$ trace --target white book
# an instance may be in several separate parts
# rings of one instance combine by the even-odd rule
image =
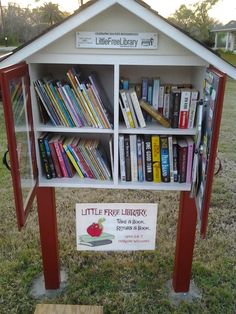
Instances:
[[[164,104],[164,98],[165,90],[165,86],[160,86],[159,93],[159,101],[158,108],[160,112],[162,112]]]
[[[170,172],[170,181],[173,182],[174,182],[174,174],[173,159],[173,140],[172,136],[168,136],[168,142],[169,156]]]
[[[125,159],[124,142],[124,135],[119,135],[119,154],[120,170],[120,176],[121,182],[126,182],[126,176],[125,163]]]
[[[131,112],[125,90],[120,90],[121,101],[123,102],[124,108],[125,108],[128,119],[130,126],[130,128],[134,128],[135,127]]]
[[[138,181],[138,168],[137,151],[137,136],[136,134],[134,135],[130,135],[130,151],[131,169],[131,181],[136,182]]]
[[[199,92],[195,90],[192,90],[191,94],[191,98],[190,103],[189,113],[188,128],[193,128],[194,126],[195,118],[196,114],[196,110],[197,106],[198,96]]]
[[[134,127],[137,128],[138,128],[138,123],[135,112],[132,101],[129,91],[126,91],[126,95],[128,102],[131,113],[134,123]]]
[[[146,123],[144,119],[143,115],[139,102],[137,95],[134,89],[130,89],[129,91],[133,106],[136,113],[139,124],[141,128],[142,128],[146,127]]]
[[[181,92],[180,108],[179,115],[179,128],[188,128],[189,111],[190,101],[191,94],[191,90],[184,90],[184,88]]]

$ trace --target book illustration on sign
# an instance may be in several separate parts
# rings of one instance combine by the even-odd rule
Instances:
[[[87,234],[86,234],[79,236],[79,244],[93,247],[96,246],[100,246],[104,245],[111,244],[113,239],[115,238],[115,236],[111,234],[103,232],[103,223],[105,220],[104,218],[100,218],[97,223],[93,223],[87,227]]]

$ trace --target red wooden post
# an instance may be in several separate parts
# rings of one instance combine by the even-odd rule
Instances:
[[[179,213],[176,244],[175,258],[174,271],[172,284],[175,292],[187,292],[189,291],[191,275],[192,266],[193,254],[195,239],[196,228],[197,218],[197,210],[195,204],[195,199],[190,197],[188,192],[181,192],[180,198]]]
[[[55,189],[47,187],[39,187],[37,190],[37,198],[38,214],[40,235],[43,266],[45,285],[45,289],[56,289],[60,288],[60,274],[59,251],[58,246],[57,223],[56,215],[55,194]]]

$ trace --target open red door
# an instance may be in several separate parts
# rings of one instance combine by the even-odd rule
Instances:
[[[30,83],[28,69],[28,65],[24,63],[22,63],[6,68],[0,70],[0,74],[3,103],[9,152],[11,173],[12,177],[18,226],[19,230],[24,226],[30,208],[36,193],[37,181],[37,171],[35,147],[33,122],[30,92]]]
[[[198,164],[197,168],[195,192],[196,198],[196,206],[198,210],[198,216],[200,221],[202,238],[205,238],[207,226],[213,180],[215,168],[215,162],[217,155],[218,142],[219,136],[222,112],[226,79],[226,75],[215,68],[208,68],[206,74],[205,82],[204,99],[200,107],[200,122],[201,126],[199,129],[198,139],[196,147],[197,151],[197,158]]]

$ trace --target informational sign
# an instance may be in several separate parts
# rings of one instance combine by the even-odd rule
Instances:
[[[126,203],[104,203],[100,204],[88,203],[76,204],[76,232],[77,250],[104,251],[125,251],[148,250],[155,250],[156,234],[157,212],[157,204],[135,203],[136,204]]]
[[[101,48],[105,49],[109,48],[116,49],[157,49],[158,43],[158,33],[143,33],[109,32],[76,32],[76,48]]]

